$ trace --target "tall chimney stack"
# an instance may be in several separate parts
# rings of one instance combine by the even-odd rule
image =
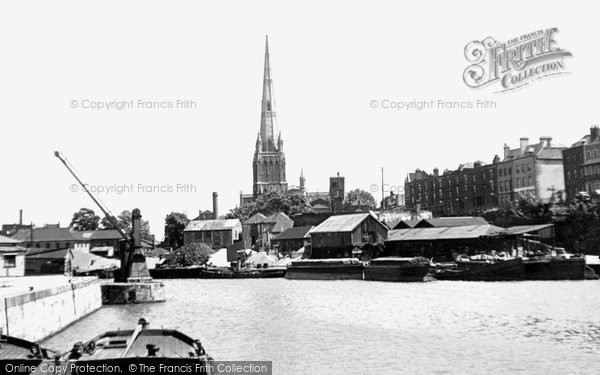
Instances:
[[[521,153],[524,153],[526,151],[528,144],[529,140],[530,139],[526,137],[522,137],[521,139],[520,137],[520,149]]]
[[[19,211],[19,225],[21,226],[23,222],[23,211],[21,208]]]
[[[215,221],[217,219],[218,219],[219,214],[218,213],[218,194],[217,192],[213,192],[212,197],[213,195],[213,213]]]
[[[509,146],[505,143],[503,148],[504,154],[504,160],[506,160],[508,156],[509,150],[510,150]]]

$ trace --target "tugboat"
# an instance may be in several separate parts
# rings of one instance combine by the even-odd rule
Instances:
[[[15,372],[24,373],[31,373],[36,372],[37,367],[44,361],[52,361],[58,354],[57,352],[41,347],[38,343],[6,335],[1,334],[1,327],[0,330],[0,362],[4,371],[9,372],[11,367]]]
[[[156,374],[169,374],[185,372],[203,374],[213,374],[212,358],[205,351],[200,342],[176,330],[160,329],[152,329],[148,328],[149,323],[142,317],[134,330],[126,330],[108,331],[86,342],[79,342],[74,344],[73,348],[62,356],[60,360],[69,362],[68,367],[74,375],[98,373],[98,369],[114,369],[118,372],[117,368],[126,373],[149,372]],[[142,371],[145,367],[146,371]]]
[[[369,264],[364,270],[364,279],[374,281],[386,281],[409,282],[422,282],[430,269],[430,260],[420,257],[411,258],[393,257],[382,257],[380,258],[372,259]]]

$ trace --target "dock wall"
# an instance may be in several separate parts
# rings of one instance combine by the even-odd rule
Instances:
[[[99,309],[102,305],[102,298],[100,284],[96,278],[88,280],[79,280],[45,289],[31,291],[0,298],[0,324],[5,334],[33,341],[39,341],[63,329],[70,324],[87,315]]]

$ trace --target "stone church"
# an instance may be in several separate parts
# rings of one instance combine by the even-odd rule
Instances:
[[[240,204],[251,202],[261,195],[272,190],[283,192],[292,192],[305,195],[310,204],[320,211],[332,211],[337,212],[341,211],[341,207],[344,196],[344,177],[337,176],[330,179],[330,190],[326,192],[306,192],[305,187],[306,180],[302,172],[299,179],[299,186],[289,187],[286,178],[286,163],[281,132],[277,125],[274,96],[273,83],[270,64],[268,37],[265,46],[265,51],[261,111],[260,129],[257,136],[254,155],[252,164],[253,170],[253,187],[252,194],[246,194],[240,193]]]

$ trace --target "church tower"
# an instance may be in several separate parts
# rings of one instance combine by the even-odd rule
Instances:
[[[285,164],[285,156],[283,150],[283,141],[277,125],[274,101],[274,95],[269,58],[268,37],[266,38],[263,87],[261,106],[261,117],[260,130],[257,137],[253,162],[253,194],[255,198],[260,195],[271,190],[277,190],[282,192],[286,192],[288,186],[286,181]]]

